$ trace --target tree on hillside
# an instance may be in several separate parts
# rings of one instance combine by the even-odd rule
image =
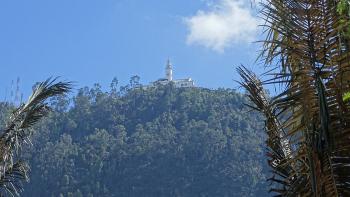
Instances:
[[[241,105],[246,100],[243,96],[230,89],[213,90],[201,88],[174,88],[173,83],[145,89],[135,88],[123,94],[119,91],[101,92],[98,85],[91,88],[84,88],[65,101],[59,96],[50,105],[55,111],[34,127],[36,131],[32,137],[35,145],[23,150],[23,158],[27,158],[31,167],[30,183],[26,184],[22,196],[85,196],[90,197],[179,196],[183,197],[206,196],[267,196],[265,179],[267,165],[263,162],[262,149],[264,134],[258,130],[260,119],[258,115],[243,113],[249,109]],[[0,125],[3,110],[0,104]]]
[[[261,12],[265,19],[267,38],[263,43],[262,60],[273,68],[268,73],[272,78],[262,82],[255,74],[243,67],[237,68],[243,80],[242,84],[247,90],[253,108],[265,115],[266,119],[266,131],[268,135],[267,141],[269,162],[274,175],[269,180],[274,183],[271,190],[279,196],[350,196],[350,104],[342,98],[350,90],[349,11],[349,0],[293,0],[289,1],[273,0],[268,0],[263,2],[263,8]],[[262,86],[273,83],[282,87],[282,92],[270,99]]]
[[[46,101],[49,98],[67,93],[71,88],[71,83],[67,82],[56,82],[56,80],[49,79],[36,85],[34,90],[27,102],[22,104],[13,111],[7,122],[5,127],[0,134],[0,196],[18,196],[22,190],[22,182],[28,180],[29,165],[21,159],[21,148],[26,143],[30,143],[30,138],[33,132],[31,129],[34,124],[47,115],[50,109]]]

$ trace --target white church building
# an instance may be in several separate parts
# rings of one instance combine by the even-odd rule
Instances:
[[[153,82],[152,82],[150,86],[155,86],[158,84],[166,85],[166,84],[170,83],[174,83],[175,87],[195,87],[194,82],[191,78],[179,79],[173,79],[173,67],[170,61],[171,60],[168,60],[166,65],[165,72],[165,78],[158,79],[157,81]]]

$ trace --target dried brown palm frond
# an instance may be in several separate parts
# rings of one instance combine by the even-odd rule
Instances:
[[[243,68],[239,70],[244,82],[243,86],[248,90],[251,101],[255,103],[255,107],[265,115],[268,123],[272,115],[276,121],[276,128],[267,127],[268,141],[275,137],[269,133],[277,131],[280,138],[287,140],[291,156],[285,158],[284,165],[280,165],[281,170],[272,169],[278,179],[272,178],[279,187],[271,189],[281,196],[350,196],[350,104],[343,101],[342,96],[350,90],[350,54],[348,41],[342,34],[343,25],[340,19],[344,20],[337,11],[339,1],[333,0],[266,0],[261,13],[265,19],[265,27],[268,33],[263,46],[261,57],[267,65],[278,63],[278,69],[273,70],[273,78],[267,82],[283,85],[284,91],[267,102],[264,109],[268,109],[274,113],[268,113],[259,106],[257,100],[261,97],[262,93],[253,89],[254,84],[259,84],[255,89],[261,89],[262,83],[249,71]],[[268,143],[269,148],[274,151],[276,145]],[[282,176],[280,171],[291,172]]]
[[[272,104],[270,99],[262,85],[261,80],[253,73],[249,70],[243,66],[240,66],[237,70],[243,80],[240,84],[247,90],[249,99],[254,105],[254,106],[247,104],[250,107],[262,113],[266,118],[265,124],[265,128],[267,132],[268,137],[266,143],[268,147],[268,151],[267,156],[270,158],[268,162],[273,171],[275,175],[271,178],[269,180],[283,185],[283,188],[278,189],[272,188],[271,191],[279,192],[280,193],[285,192],[290,185],[291,184],[284,179],[291,176],[294,172],[292,164],[288,163],[290,158],[292,157],[290,143],[288,138],[286,138],[285,132],[281,126],[280,122],[277,118],[276,112],[277,114],[278,112]]]
[[[22,161],[18,161],[11,166],[9,166],[5,173],[0,178],[1,179],[0,186],[1,195],[0,196],[19,196],[20,194],[23,190],[23,185],[22,180],[26,180],[25,181],[29,180],[28,174],[29,168],[28,164],[26,162]]]
[[[21,105],[12,113],[6,126],[0,135],[0,196],[9,195],[14,196],[18,196],[20,191],[22,190],[22,180],[27,180],[28,178],[27,174],[29,167],[25,162],[18,160],[19,152],[23,144],[30,142],[31,130],[29,129],[50,111],[50,108],[46,102],[47,99],[51,97],[66,94],[71,88],[71,82],[56,82],[56,79],[50,79],[38,84],[27,102]]]

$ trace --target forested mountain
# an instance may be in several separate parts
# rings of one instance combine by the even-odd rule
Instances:
[[[104,196],[132,197],[175,196],[181,197],[210,196],[267,196],[266,176],[266,162],[264,158],[264,133],[261,128],[263,123],[256,114],[248,112],[248,108],[242,104],[246,101],[242,95],[230,89],[211,90],[202,88],[175,88],[172,84],[144,89],[134,82],[117,90],[115,80],[109,92],[103,92],[98,84],[91,88],[80,89],[72,99],[57,97],[51,101],[54,112],[34,129],[33,145],[27,147],[24,156],[31,162],[30,182],[24,188],[23,196],[53,196],[57,197]],[[0,108],[1,124],[11,108],[8,104],[3,103]]]

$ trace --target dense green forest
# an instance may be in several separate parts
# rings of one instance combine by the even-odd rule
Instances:
[[[51,100],[50,104],[54,110],[49,117],[39,123],[34,129],[33,144],[24,148],[23,156],[28,159],[31,167],[30,182],[25,185],[23,196],[52,196],[63,197],[123,196],[127,197],[138,196],[177,196],[181,197],[206,196],[268,196],[266,179],[268,178],[265,157],[263,123],[259,117],[244,106],[245,97],[231,89],[212,90],[203,88],[175,88],[172,84],[144,89],[140,87],[137,78],[133,78],[129,85],[117,89],[117,81],[113,80],[109,92],[104,92],[98,84],[91,88],[81,88],[72,99],[57,97]],[[0,107],[1,125],[12,108],[10,104],[2,103]]]

